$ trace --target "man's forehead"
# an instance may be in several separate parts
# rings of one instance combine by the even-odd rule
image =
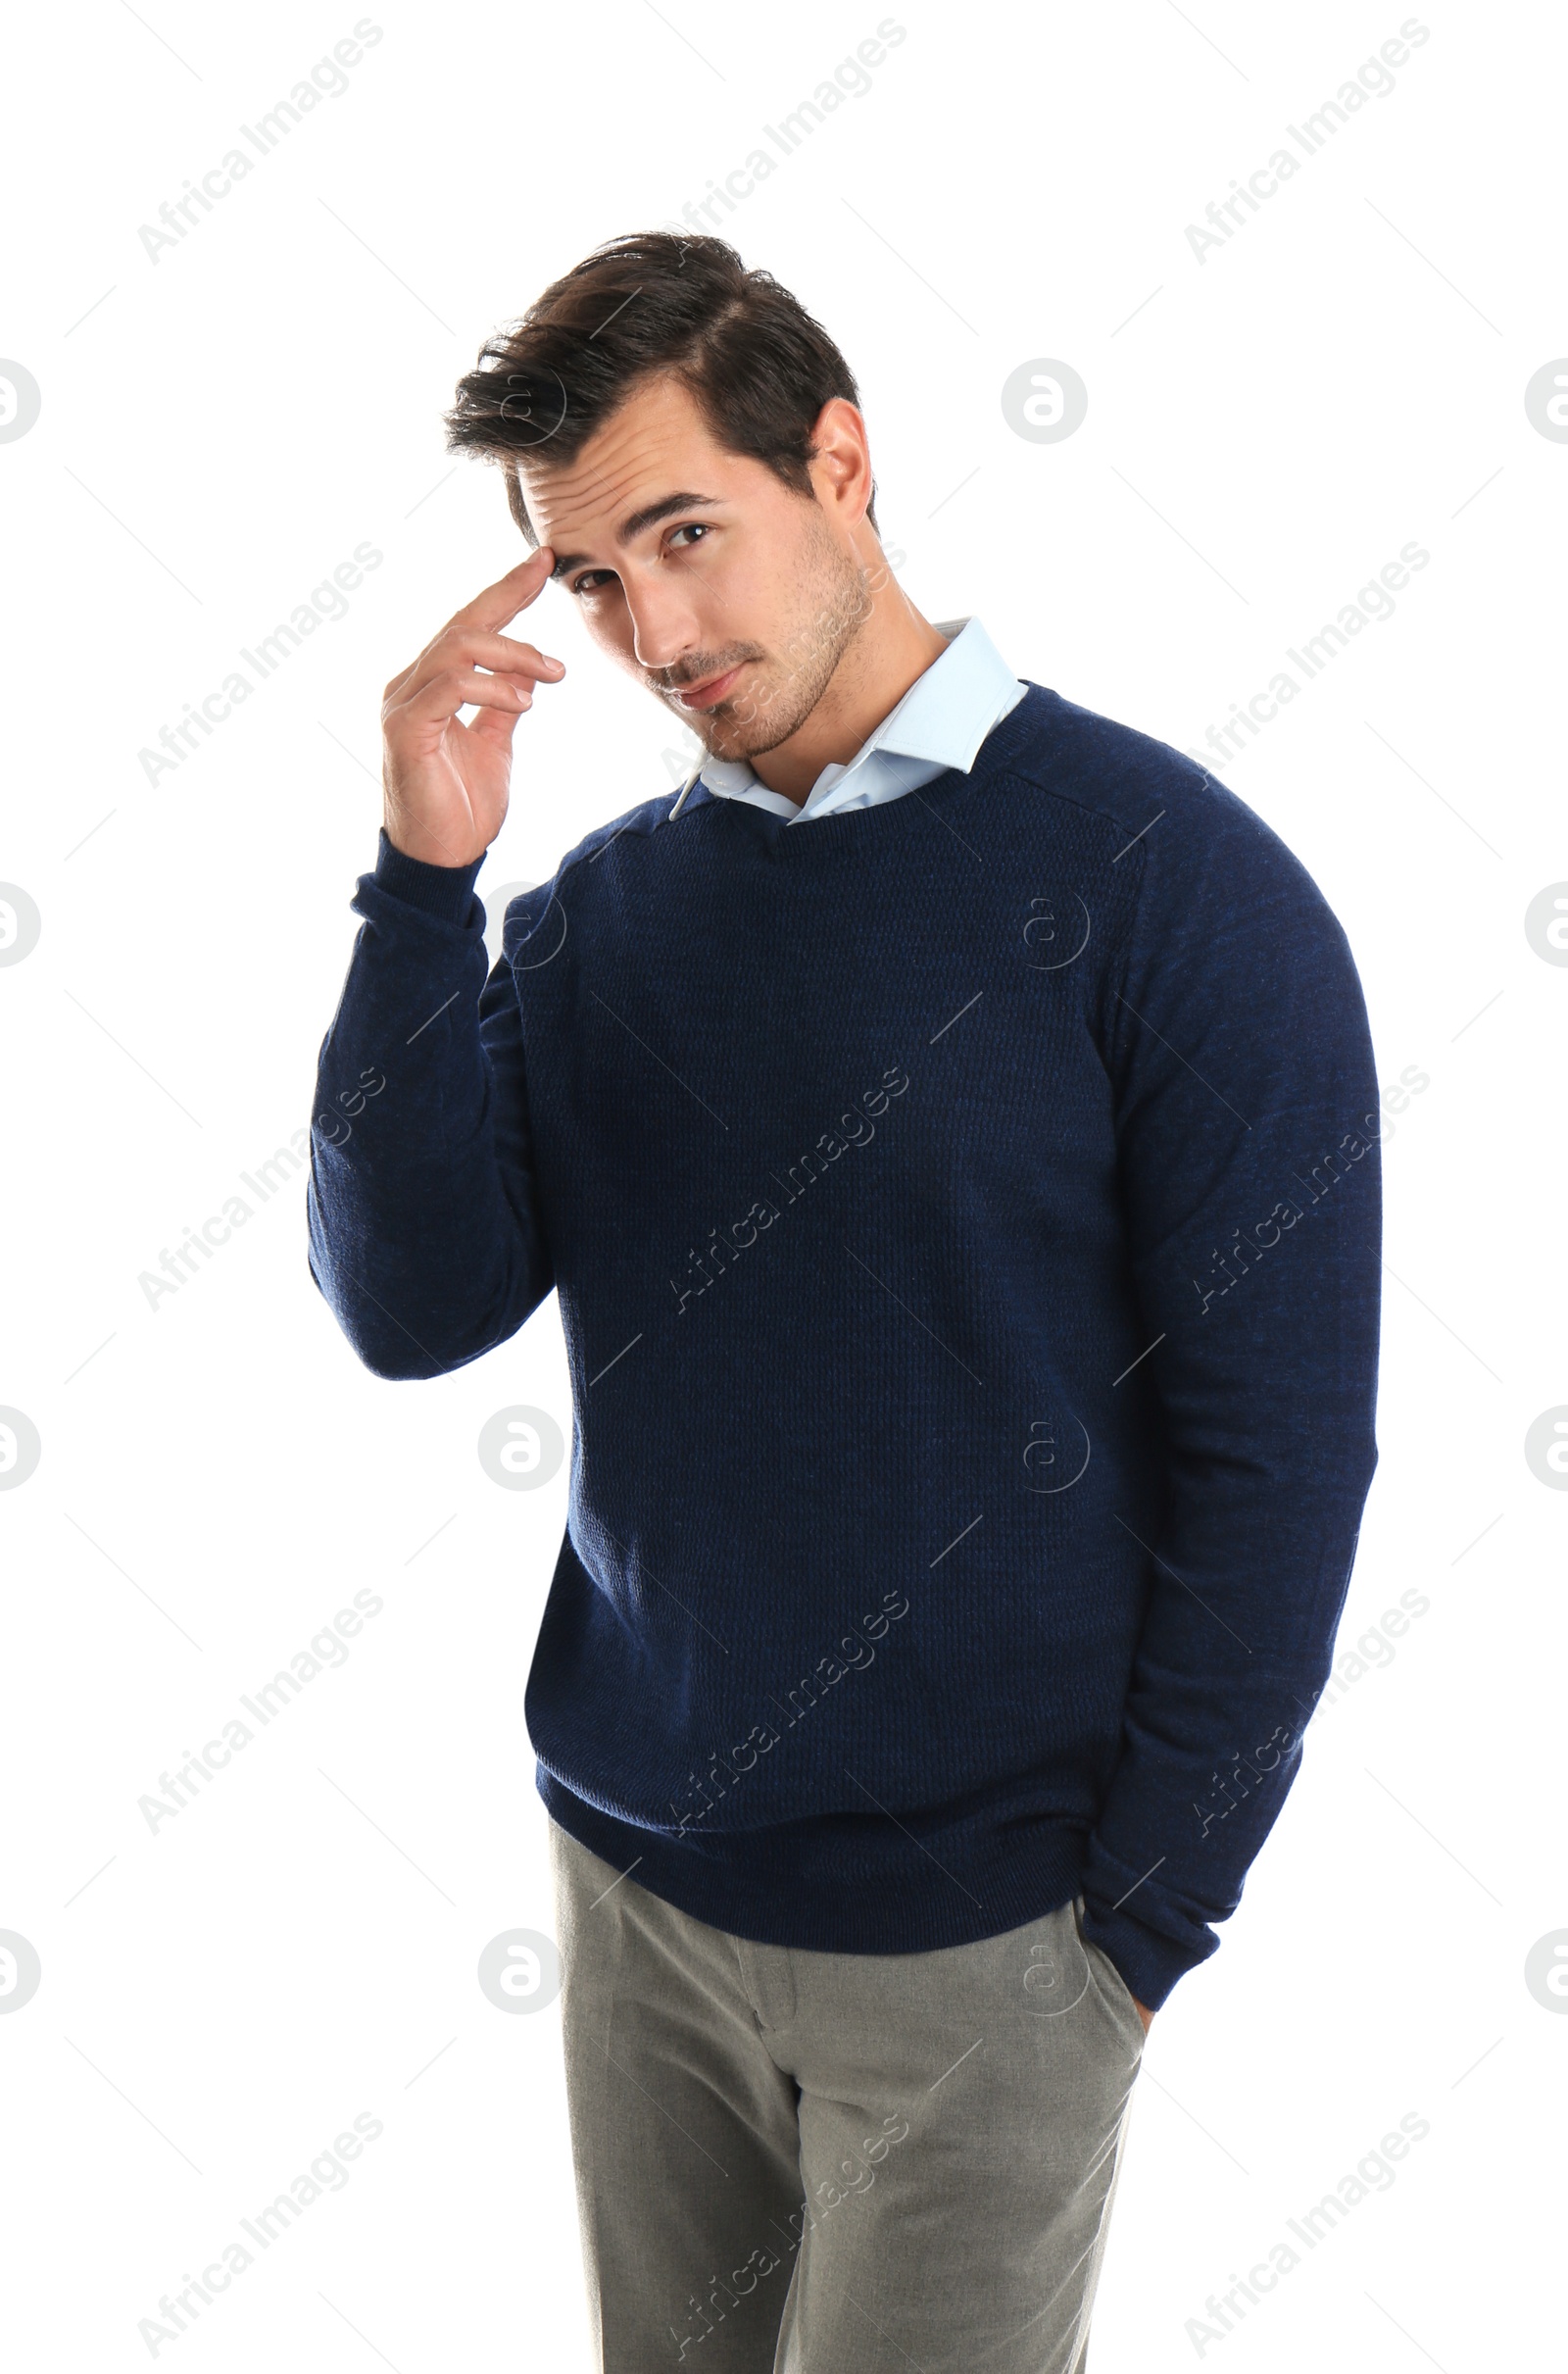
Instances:
[[[675,383],[662,383],[630,398],[598,429],[569,463],[553,464],[546,448],[518,458],[518,474],[529,517],[542,543],[560,547],[564,538],[609,534],[629,514],[662,494],[699,485],[714,488],[736,469],[737,457],[723,455],[693,397]]]

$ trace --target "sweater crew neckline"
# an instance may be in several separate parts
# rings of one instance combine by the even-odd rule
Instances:
[[[735,815],[742,830],[754,831],[770,844],[793,850],[802,845],[827,847],[830,833],[859,830],[867,834],[911,830],[913,811],[925,814],[962,798],[964,789],[978,787],[1006,768],[1038,732],[1041,702],[1051,697],[1049,689],[1022,677],[1026,693],[986,735],[967,769],[952,767],[900,798],[813,816],[810,834],[792,830],[800,816],[784,816],[759,805],[714,795],[699,777],[684,797],[678,792],[664,815],[677,825],[688,816],[711,808]]]

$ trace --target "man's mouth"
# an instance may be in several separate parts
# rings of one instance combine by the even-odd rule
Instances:
[[[693,685],[676,688],[676,696],[683,706],[695,709],[709,708],[724,697],[747,663],[741,663],[722,673]]]

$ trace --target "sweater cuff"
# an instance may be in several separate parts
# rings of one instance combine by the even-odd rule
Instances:
[[[1106,1953],[1135,1998],[1149,2010],[1157,2012],[1182,1977],[1216,1951],[1219,1942],[1210,1932],[1206,1948],[1198,1953],[1148,1926],[1120,1909],[1099,1909],[1086,1894],[1082,1923],[1083,1934]]]
[[[483,862],[483,856],[459,867],[439,866],[413,859],[393,846],[382,826],[378,834],[378,853],[373,877],[377,885],[393,896],[426,914],[462,925],[468,923],[475,880]]]

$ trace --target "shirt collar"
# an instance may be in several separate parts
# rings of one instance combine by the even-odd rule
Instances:
[[[780,802],[791,816],[802,816],[824,800],[854,768],[878,750],[967,771],[994,723],[1001,704],[1017,689],[1017,681],[976,617],[936,622],[936,630],[948,638],[947,647],[922,672],[846,766],[834,762],[824,768],[802,807]],[[748,761],[704,759],[693,777],[717,796],[733,796],[760,784]]]

